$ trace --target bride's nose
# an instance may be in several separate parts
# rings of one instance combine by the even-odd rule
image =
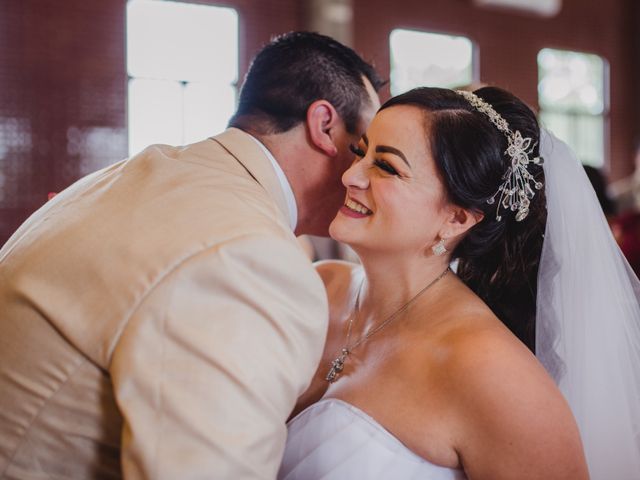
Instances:
[[[342,182],[345,187],[349,188],[349,187],[353,188],[364,189],[368,188],[369,184],[369,178],[366,172],[364,159],[359,159],[352,164],[344,173],[342,176]]]

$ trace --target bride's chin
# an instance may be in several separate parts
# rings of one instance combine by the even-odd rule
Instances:
[[[331,238],[337,241],[341,241],[340,228],[335,224],[337,224],[337,220],[335,217],[334,220],[330,223],[328,231]]]
[[[329,234],[331,238],[342,243],[344,243],[350,246],[349,241],[350,237],[348,229],[345,225],[344,226],[338,217],[336,217],[331,223],[329,227]]]

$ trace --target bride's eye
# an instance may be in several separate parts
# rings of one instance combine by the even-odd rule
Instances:
[[[387,162],[383,160],[376,159],[373,164],[382,170],[392,175],[399,175],[398,171],[394,168]]]
[[[357,145],[350,144],[349,147],[350,151],[359,157],[363,157],[367,154],[363,150],[356,146]]]

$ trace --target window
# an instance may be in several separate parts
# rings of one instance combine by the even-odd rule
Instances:
[[[606,62],[598,55],[551,49],[542,49],[538,55],[539,82],[538,86],[541,124],[571,146],[583,163],[597,167],[602,167],[605,160],[605,129],[608,122],[608,107],[606,87]]]
[[[391,92],[393,96],[419,86],[443,87],[448,88],[462,86],[472,83],[474,79],[473,60],[473,46],[471,41],[465,37],[423,32],[401,29],[396,29],[391,32],[390,39],[391,67]]]
[[[129,0],[127,7],[127,65],[129,78],[128,93],[128,117],[129,151],[131,155],[154,143],[180,145],[204,139],[223,130],[235,108],[238,64],[238,18],[235,9],[168,1],[150,0]]]

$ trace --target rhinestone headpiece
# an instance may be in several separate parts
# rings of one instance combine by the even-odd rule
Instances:
[[[534,176],[528,171],[527,167],[530,163],[541,165],[543,161],[542,157],[532,157],[535,144],[532,145],[532,138],[522,136],[519,130],[514,132],[510,129],[508,122],[489,104],[472,92],[458,90],[455,92],[462,96],[478,111],[486,115],[499,131],[506,135],[508,142],[508,147],[505,152],[512,161],[502,178],[504,181],[493,195],[487,200],[487,204],[494,204],[499,196],[495,219],[499,221],[503,218],[499,213],[502,208],[517,212],[515,217],[516,221],[521,221],[528,216],[530,201],[535,195],[534,189],[539,191],[544,185],[540,182],[535,180]]]

